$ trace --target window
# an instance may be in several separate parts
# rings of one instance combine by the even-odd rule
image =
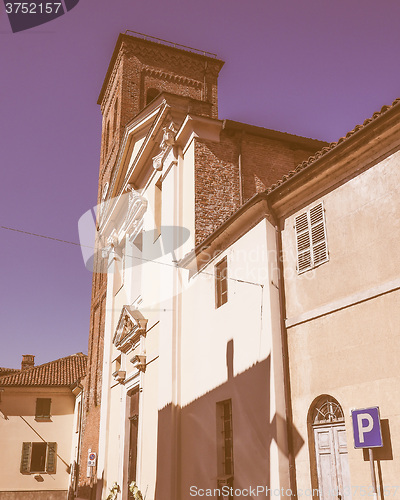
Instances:
[[[110,120],[107,121],[107,122],[105,134],[105,155],[107,155],[109,147],[110,139]]]
[[[81,422],[81,414],[82,410],[81,409],[81,401],[79,401],[77,406],[76,419],[76,424],[75,431],[77,434],[80,430]]]
[[[217,487],[222,490],[223,486],[228,486],[229,488],[233,488],[233,439],[232,416],[232,400],[230,399],[217,403],[217,450],[218,478]],[[232,499],[231,495],[220,495],[219,499]]]
[[[226,257],[216,264],[215,269],[215,282],[216,304],[216,308],[218,308],[227,302],[228,298],[227,271],[227,259]]]
[[[299,274],[316,267],[329,259],[328,255],[325,222],[323,203],[319,203],[308,211],[300,215],[295,218],[295,223],[297,250],[297,270]]]
[[[38,420],[50,420],[50,416],[51,416],[50,412],[51,404],[51,399],[47,398],[37,398],[36,400],[36,404],[35,419]]]
[[[129,485],[132,481],[137,481],[137,467],[138,435],[139,411],[139,389],[137,386],[132,392],[128,394],[127,402],[128,404],[127,412],[128,410],[129,428],[130,435],[129,438],[129,454],[128,477],[128,481]]]
[[[154,242],[161,234],[162,212],[162,177],[160,176],[159,180],[155,183],[154,200],[154,220],[156,228],[155,229],[155,235]]]
[[[21,466],[21,473],[29,474],[32,473],[45,473],[54,474],[56,471],[57,449],[57,443],[53,442],[24,442],[22,447]]]
[[[117,130],[118,111],[118,98],[116,98],[114,106],[113,126],[114,132]]]

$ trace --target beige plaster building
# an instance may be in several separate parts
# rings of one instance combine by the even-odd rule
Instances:
[[[73,489],[73,477],[79,453],[81,397],[82,387],[80,383],[86,372],[86,355],[80,353],[34,367],[34,355],[24,355],[20,370],[2,370],[8,374],[0,376],[0,440],[1,444],[0,463],[0,499],[5,500],[66,500],[69,489]]]
[[[400,409],[396,396],[400,381],[397,359],[400,353],[398,315],[400,261],[396,248],[399,240],[400,190],[400,107],[397,99],[392,106],[386,106],[344,137],[298,167],[295,174],[272,189],[268,196],[279,227],[283,261],[282,270],[283,314],[288,351],[292,412],[291,422],[298,437],[293,443],[293,463],[296,469],[297,487],[303,492],[311,488],[320,488],[319,498],[326,498],[333,491],[343,499],[373,496],[369,463],[362,450],[354,450],[351,410],[379,406],[384,446],[373,451],[379,498],[399,498]]]
[[[371,492],[370,470],[361,450],[353,450],[350,409],[380,406],[385,448],[375,452],[375,470],[382,499],[387,487],[396,487],[396,451],[400,437],[397,405],[394,396],[399,381],[395,360],[398,350],[396,311],[399,261],[392,249],[398,240],[399,112],[398,100],[337,142],[331,144],[217,118],[217,78],[223,64],[214,55],[166,45],[126,34],[119,36],[99,99],[103,115],[103,127],[97,220],[97,251],[94,261],[91,332],[89,342],[89,374],[85,392],[84,431],[78,496],[101,500],[112,490],[115,499],[130,499],[129,485],[135,480],[147,500],[181,500],[203,495],[221,499],[271,497],[357,498]],[[86,467],[88,449],[98,454],[95,466]]]

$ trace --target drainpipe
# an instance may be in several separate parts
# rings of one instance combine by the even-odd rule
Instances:
[[[280,223],[275,211],[272,209],[268,194],[266,200],[269,212],[276,231],[276,244],[277,252],[276,261],[278,272],[279,294],[281,325],[282,355],[283,362],[285,402],[288,446],[289,474],[289,482],[293,500],[297,498],[297,487],[294,448],[293,443],[293,421],[289,363],[287,332],[285,325],[286,313],[286,307],[284,285],[283,263],[281,258],[282,254],[282,244]]]
[[[239,143],[238,163],[239,175],[239,201],[241,207],[243,203],[243,192],[242,171],[242,145],[244,133],[243,129],[241,132]]]
[[[203,101],[207,101],[207,92],[206,76],[208,65],[208,61],[205,61],[204,68],[204,72],[203,89]]]

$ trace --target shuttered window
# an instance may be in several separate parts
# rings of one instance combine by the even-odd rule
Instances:
[[[50,419],[51,399],[49,398],[37,398],[36,401],[36,407],[35,418],[38,419]]]
[[[46,472],[50,474],[54,474],[56,472],[57,450],[57,443],[53,442],[49,442],[48,444],[47,442],[47,455]]]
[[[230,399],[217,403],[217,452],[218,472],[218,476],[221,477],[233,476],[234,471],[233,460],[233,437],[232,414],[232,400]]]
[[[323,204],[319,203],[308,211],[303,213],[295,218],[295,223],[297,250],[297,270],[299,274],[309,270],[329,260],[328,254],[326,232],[324,211]]]
[[[225,256],[220,262],[216,264],[215,269],[215,288],[216,308],[220,307],[227,302],[228,298],[228,286],[227,279],[228,281],[227,270],[227,259]]]
[[[57,443],[53,442],[24,442],[22,448],[20,472],[25,474],[36,473],[46,473],[53,474],[56,472],[57,450]]]

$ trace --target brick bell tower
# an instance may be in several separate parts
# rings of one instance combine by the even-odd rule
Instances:
[[[100,165],[98,192],[98,205],[107,197],[110,179],[120,147],[125,126],[162,91],[187,97],[201,103],[201,115],[218,118],[218,107],[217,84],[218,74],[224,63],[211,54],[132,32],[119,35],[98,100],[102,115],[102,127]],[[86,464],[89,449],[98,453],[103,358],[107,279],[105,261],[99,256],[94,262],[88,354],[88,372],[85,384],[85,402],[83,410],[83,430],[78,487],[79,496],[83,498],[95,499],[97,482],[95,470],[92,476],[88,478]]]

